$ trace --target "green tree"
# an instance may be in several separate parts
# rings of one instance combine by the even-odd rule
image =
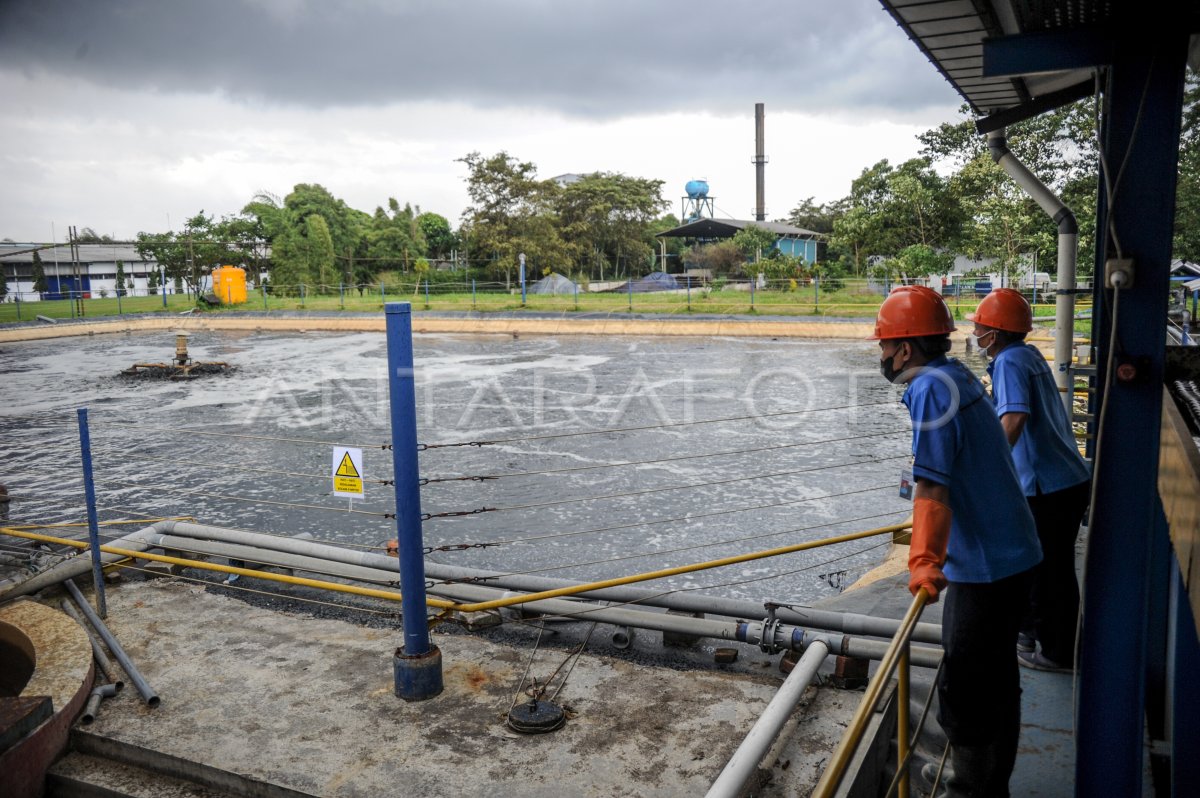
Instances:
[[[578,180],[550,194],[563,236],[586,267],[601,267],[611,263],[618,271],[622,264],[645,263],[649,268],[653,265],[656,246],[654,227],[659,215],[668,206],[661,196],[663,181],[632,177],[614,173],[597,172],[584,175]]]
[[[778,238],[777,235],[763,228],[753,225],[747,225],[732,237],[731,242],[749,262],[754,263],[770,255]],[[742,267],[756,274],[761,273],[761,269],[756,266],[752,268],[748,266]]]
[[[118,260],[116,264],[116,278],[115,287],[118,296],[126,296],[126,278],[123,261]]]
[[[833,205],[825,204],[817,205],[811,196],[799,202],[784,221],[799,228],[823,234],[829,234],[833,232],[834,220],[838,214],[836,209]]]
[[[1194,72],[1189,71],[1186,83],[1181,134],[1174,235],[1174,257],[1200,264],[1200,80]]]
[[[537,268],[570,262],[574,249],[560,236],[558,223],[553,214],[553,204],[558,188],[553,182],[536,180],[536,166],[530,162],[522,162],[502,151],[488,158],[475,151],[458,160],[467,166],[466,182],[470,203],[463,217],[470,232],[467,244],[476,258],[488,261],[493,275],[502,276],[510,284],[517,267],[519,254],[526,253],[528,265]]]
[[[446,259],[457,244],[457,240],[446,218],[435,213],[426,212],[419,214],[416,218],[416,223],[425,242],[428,255],[438,259]]]
[[[324,217],[318,214],[310,214],[306,220],[304,237],[306,245],[305,249],[309,264],[309,273],[315,277],[321,290],[332,287],[337,278],[334,260],[334,245],[329,227]]]
[[[401,270],[408,273],[414,260],[424,255],[426,248],[426,243],[418,218],[419,212],[407,203],[402,208],[395,198],[389,198],[388,210],[378,208],[366,227],[364,237],[366,244],[365,255],[376,272],[382,270]]]
[[[33,290],[40,294],[48,292],[48,287],[44,271],[44,267],[40,252],[34,251],[32,258],[32,266]]]
[[[882,237],[883,217],[878,214],[874,214],[865,207],[857,206],[851,208],[834,221],[831,242],[848,252],[854,275],[861,275],[869,256]]]
[[[914,244],[903,249],[892,261],[892,272],[898,276],[910,278],[946,274],[954,264],[954,255],[936,251],[932,248],[923,244]]]
[[[147,268],[147,291],[149,295],[157,292],[160,286],[159,277],[159,272],[157,268]]]

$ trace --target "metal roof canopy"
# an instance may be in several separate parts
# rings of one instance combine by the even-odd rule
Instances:
[[[751,226],[763,229],[782,237],[800,239],[816,239],[821,237],[820,233],[777,222],[710,218],[701,218],[672,229],[657,233],[655,237],[723,238],[731,237],[741,230]]]
[[[1108,381],[1105,369],[1096,369],[1096,397],[1103,397],[1104,413],[1093,399],[1089,429],[1105,441],[1094,477],[1097,488],[1089,529],[1080,648],[1074,794],[1141,796],[1148,753],[1159,794],[1200,796],[1200,681],[1193,676],[1200,671],[1200,592],[1195,567],[1184,568],[1188,540],[1197,530],[1169,527],[1158,491],[1158,455],[1162,421],[1166,326],[1165,298],[1169,284],[1185,62],[1200,72],[1200,6],[1195,2],[1105,0],[880,0],[883,6],[978,115],[977,130],[986,133],[1099,91],[1103,98],[1099,135],[1103,176],[1097,211],[1096,274],[1103,274],[1107,258],[1131,257],[1137,266],[1134,284],[1117,295],[1096,280],[1093,337],[1099,363],[1115,362],[1135,368],[1133,379]]]
[[[1118,0],[880,0],[883,6],[977,115],[987,117],[977,123],[982,133],[1074,101],[1094,92],[1094,69],[1112,63],[1115,52],[1135,38],[1134,32],[1160,30],[1170,23],[1192,34],[1200,30],[1200,9],[1193,3],[1163,4]],[[1200,72],[1200,37],[1192,37],[1189,63]]]

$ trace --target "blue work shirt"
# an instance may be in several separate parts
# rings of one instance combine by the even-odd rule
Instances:
[[[913,475],[948,487],[952,522],[944,573],[951,582],[990,583],[1027,570],[1041,561],[1042,555],[1033,518],[1020,486],[1003,430],[979,380],[960,361],[941,356],[932,361],[910,382],[902,400],[913,422]]]
[[[1016,343],[1001,350],[987,369],[992,378],[995,411],[999,417],[1009,413],[1027,413],[1028,417],[1012,452],[1021,487],[1026,496],[1051,493],[1073,487],[1087,481],[1090,475],[1088,466],[1079,454],[1060,394],[1049,366],[1040,351],[1032,345]]]

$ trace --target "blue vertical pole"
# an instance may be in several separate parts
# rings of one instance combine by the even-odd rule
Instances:
[[[87,415],[87,408],[78,408],[77,411],[81,452],[81,460],[84,482],[89,532],[89,541],[91,553],[93,578],[96,594],[98,615],[104,619],[107,615],[102,570],[102,566],[91,458],[90,438]]]
[[[429,294],[429,284],[427,278],[424,282],[425,294],[425,306],[427,310],[430,307]]]
[[[21,302],[19,292],[15,295],[16,313],[18,322],[21,320],[21,310],[20,306]]]
[[[476,280],[472,279],[471,283],[472,297],[472,305],[473,311],[476,307]]]
[[[633,296],[632,285],[632,277],[630,274],[627,282],[628,294],[628,298],[629,312],[632,313],[632,300]]]
[[[118,303],[118,314],[123,316],[122,303],[122,295],[123,291],[118,289],[116,292]]]
[[[691,276],[687,274],[686,278],[687,294],[687,307],[688,311],[691,311]]]
[[[404,645],[394,656],[395,695],[410,701],[432,698],[443,690],[440,649],[430,643],[426,614],[425,577],[416,430],[415,387],[413,362],[411,304],[406,303],[387,303],[385,309],[390,405],[390,413],[399,567],[401,580]]]
[[[819,275],[814,273],[814,311],[819,314]]]
[[[386,306],[386,291],[385,284],[382,280],[380,284],[381,296],[381,300]]]
[[[163,309],[167,308],[166,288],[165,281],[165,271],[160,268],[160,286]]]
[[[750,307],[752,311],[754,309],[755,299],[755,286],[757,279],[757,275],[753,275],[750,284]]]
[[[340,305],[340,309],[345,310],[344,299],[344,282],[339,282],[339,291]]]
[[[266,287],[265,283],[260,283],[260,286],[262,295],[264,311],[268,310],[267,296]]]
[[[578,312],[579,308],[578,292],[579,288],[577,282],[574,286],[574,292],[575,308]]]
[[[304,284],[300,284],[299,289],[300,287],[301,308],[304,308],[305,306],[306,293]]]
[[[1112,328],[1116,328],[1121,355],[1135,359],[1138,380],[1106,382],[1106,369],[1097,366],[1097,393],[1107,404],[1103,426],[1096,434],[1104,441],[1093,479],[1099,484],[1090,522],[1083,605],[1076,730],[1075,795],[1141,795],[1145,771],[1147,707],[1162,703],[1147,675],[1153,664],[1147,651],[1162,644],[1149,614],[1170,582],[1154,569],[1155,538],[1166,533],[1155,519],[1160,503],[1158,492],[1159,448],[1146,443],[1160,439],[1166,331],[1163,299],[1168,292],[1182,99],[1189,35],[1182,26],[1163,28],[1151,46],[1133,31],[1132,40],[1115,48],[1103,95],[1102,136],[1109,163],[1121,162],[1120,207],[1110,217],[1105,192],[1101,190],[1097,211],[1097,246],[1093,339],[1099,344],[1097,364],[1107,363]],[[1114,238],[1121,243],[1125,257],[1136,257],[1136,280],[1120,293],[1119,312],[1114,320],[1115,295],[1103,282],[1105,259],[1115,256]],[[1198,723],[1192,711],[1188,723]]]

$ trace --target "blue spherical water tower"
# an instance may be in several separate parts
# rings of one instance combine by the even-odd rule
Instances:
[[[694,179],[687,182],[685,186],[686,195],[682,200],[682,209],[681,218],[684,224],[703,218],[714,218],[714,199],[708,195],[709,185],[705,179]]]

